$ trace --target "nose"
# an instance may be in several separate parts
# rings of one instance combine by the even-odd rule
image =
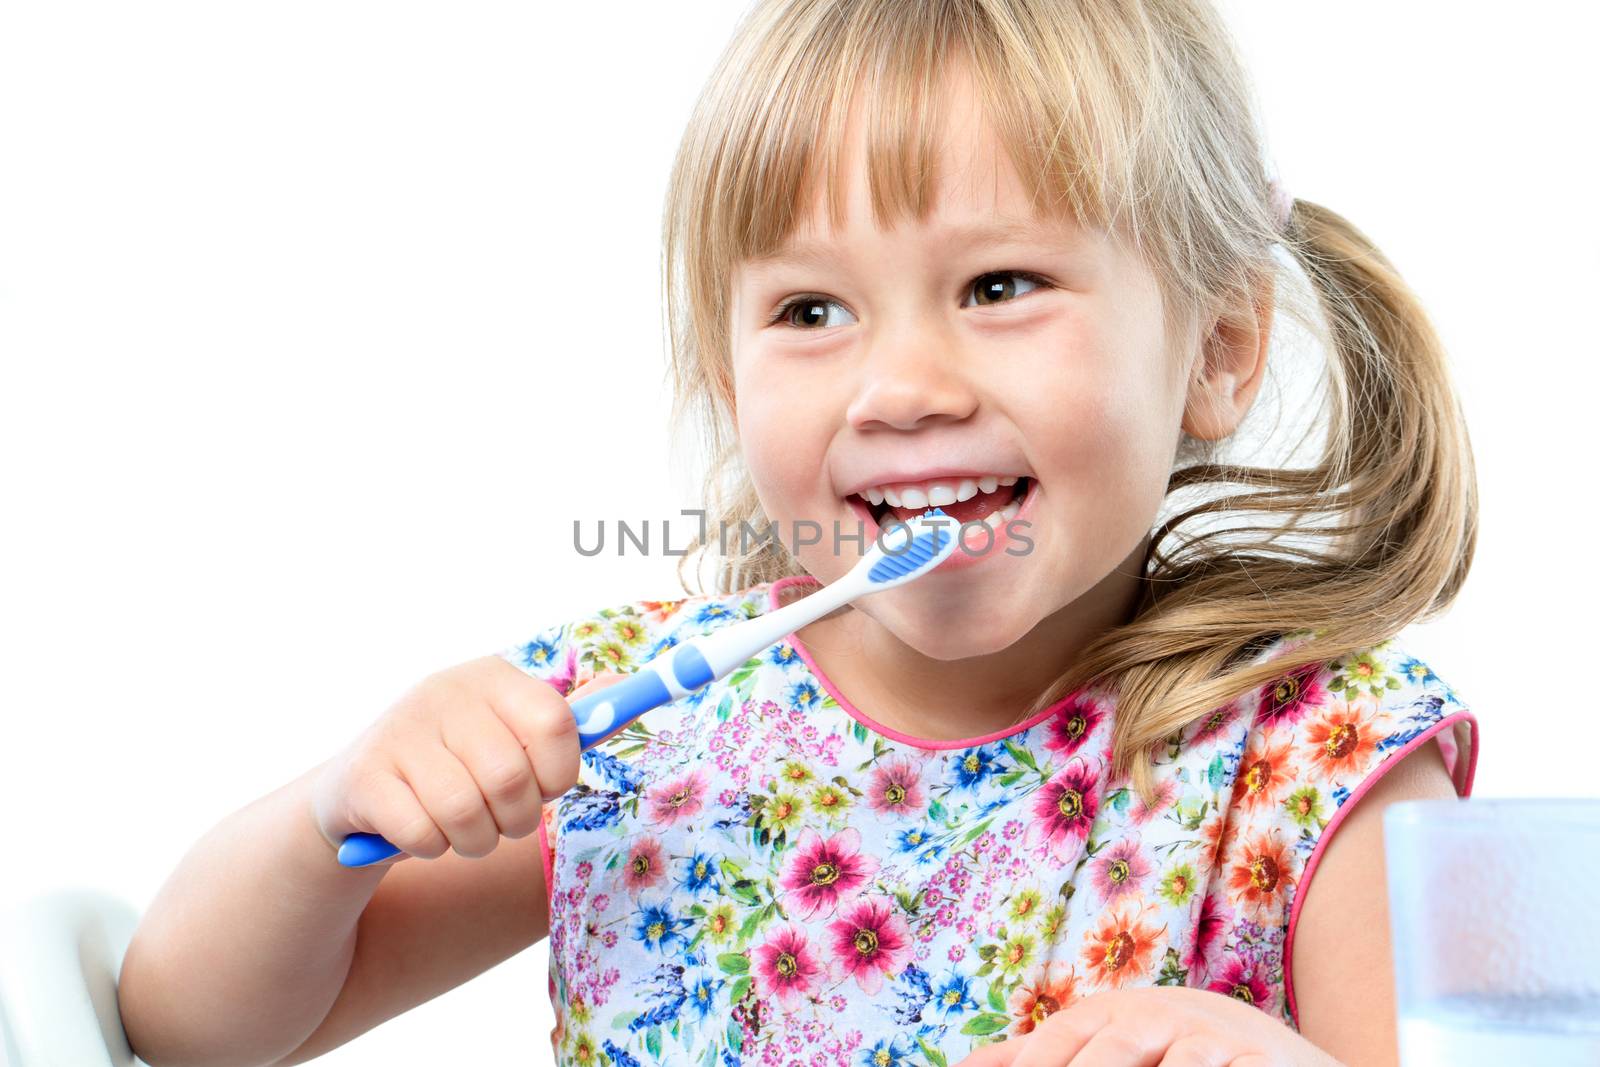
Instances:
[[[859,386],[846,414],[850,425],[856,429],[890,428],[909,431],[920,426],[968,418],[978,405],[978,395],[958,342],[935,324],[926,322],[878,334],[867,345],[859,366]]]

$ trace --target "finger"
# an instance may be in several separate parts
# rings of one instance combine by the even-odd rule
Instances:
[[[580,743],[577,724],[568,701],[597,683],[614,684],[607,678],[597,677],[564,698],[546,683],[533,679],[502,661],[505,669],[499,672],[497,683],[488,687],[487,695],[490,706],[506,725],[525,752],[537,778],[539,794],[544,801],[559,796],[576,785],[579,767]]]
[[[378,834],[402,851],[398,856],[365,866],[375,867],[398,861],[410,855],[424,856],[442,854],[449,844],[411,788],[398,774],[397,768],[371,775],[363,785],[368,801],[367,806],[372,814],[352,821],[356,830]]]
[[[479,858],[492,851],[499,838],[499,831],[482,795],[468,770],[442,743],[406,752],[400,765],[401,772],[425,809],[448,841],[449,847],[464,857]],[[435,858],[443,853],[443,849],[426,858]]]
[[[1075,1055],[1091,1040],[1106,1023],[1107,1016],[1097,998],[1089,997],[1051,1014],[1045,1022],[1030,1034],[1031,1044],[1009,1067],[1065,1067],[1070,1063],[1076,1065]]]
[[[983,1046],[977,1049],[955,1065],[955,1067],[1011,1067],[1030,1039],[1032,1035],[1026,1035]]]
[[[1246,1061],[1232,1059],[1219,1038],[1208,1034],[1189,1034],[1173,1042],[1159,1061],[1159,1067],[1237,1067]],[[1269,1067],[1264,1059],[1255,1067]]]
[[[524,837],[536,830],[542,806],[536,774],[527,754],[509,728],[491,709],[480,705],[470,713],[445,717],[440,726],[445,746],[456,756],[471,775],[491,814],[499,834],[514,839]]]
[[[1158,1067],[1168,1043],[1148,1027],[1135,1028],[1125,1024],[1114,1023],[1099,1030],[1068,1060],[1056,1061],[1076,1067]]]

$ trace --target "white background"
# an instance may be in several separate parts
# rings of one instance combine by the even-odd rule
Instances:
[[[99,886],[144,907],[189,845],[210,825],[340,748],[425,672],[511,644],[568,615],[636,597],[681,595],[668,557],[581,559],[571,548],[572,517],[661,518],[696,500],[667,450],[657,229],[672,149],[742,3],[584,5],[87,3],[59,0],[0,13],[0,715],[0,799],[5,827],[0,904],[58,886]],[[1600,589],[1583,551],[1600,350],[1590,312],[1600,279],[1593,108],[1599,86],[1575,5],[1546,0],[1513,6],[1235,0],[1224,5],[1259,87],[1271,153],[1292,192],[1334,207],[1369,232],[1420,292],[1448,342],[1473,435],[1484,505],[1476,567],[1452,614],[1407,636],[1483,720],[1478,795],[1594,794],[1591,608]],[[543,945],[327,1056],[337,1064],[548,1061]]]

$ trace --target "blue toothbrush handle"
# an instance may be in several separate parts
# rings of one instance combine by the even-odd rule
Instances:
[[[338,860],[340,864],[349,867],[361,867],[376,863],[398,854],[401,850],[376,833],[355,832],[345,837],[338,852]]]
[[[589,749],[607,735],[649,710],[670,702],[674,697],[659,675],[647,664],[625,680],[615,683],[572,702],[571,708],[578,725],[581,751]],[[349,867],[362,867],[388,859],[402,851],[378,834],[359,832],[346,835],[338,852],[339,864]]]
[[[570,704],[578,725],[581,750],[588,750],[609,734],[645,712],[673,701],[674,696],[658,674],[647,664],[624,680],[587,695]]]

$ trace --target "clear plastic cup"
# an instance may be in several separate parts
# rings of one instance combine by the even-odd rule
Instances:
[[[1600,1066],[1600,799],[1410,801],[1390,806],[1383,818],[1402,1067],[1473,1067],[1511,1064],[1529,1067]]]

